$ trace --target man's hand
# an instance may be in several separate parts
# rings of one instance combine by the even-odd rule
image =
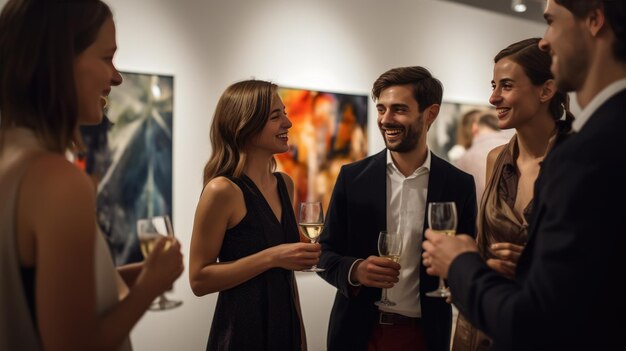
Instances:
[[[428,228],[425,233],[426,240],[421,244],[424,250],[422,256],[424,265],[428,274],[447,278],[450,265],[455,258],[462,253],[471,251],[478,252],[476,244],[474,240],[471,236],[464,234],[453,236],[444,235],[435,233]]]
[[[382,288],[391,288],[400,279],[398,278],[401,265],[389,259],[376,256],[370,256],[365,260],[357,262],[352,270],[350,280],[355,283],[359,283],[364,286]]]

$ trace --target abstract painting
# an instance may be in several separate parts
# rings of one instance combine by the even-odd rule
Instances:
[[[276,155],[279,170],[288,173],[295,182],[295,210],[297,215],[299,201],[321,201],[326,214],[336,178],[342,165],[364,158],[367,154],[367,95],[356,95],[280,87],[278,92],[285,105],[287,114],[292,124],[289,134],[289,152]]]
[[[143,260],[136,235],[136,223],[138,219],[159,215],[172,215],[172,157],[173,113],[173,77],[153,74],[121,72],[124,80],[122,85],[112,88],[105,111],[106,117],[101,125],[81,129],[87,151],[86,160],[86,169],[97,182],[98,195],[97,200],[98,214],[97,218],[100,228],[107,238],[116,264],[124,264]]]

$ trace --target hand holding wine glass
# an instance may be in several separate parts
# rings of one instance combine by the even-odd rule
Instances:
[[[311,243],[317,243],[323,229],[324,223],[324,219],[322,206],[320,201],[315,201],[313,202],[303,202],[300,204],[299,225],[304,236],[308,238]],[[303,270],[305,272],[320,272],[325,270],[314,264],[311,268]]]
[[[398,263],[402,250],[403,239],[401,234],[393,232],[381,231],[379,234],[378,243],[378,247],[379,255],[392,261]],[[383,289],[382,296],[381,300],[374,303],[378,306],[396,306],[395,302],[391,301],[387,298],[387,289]]]
[[[456,232],[457,222],[457,216],[456,207],[454,202],[432,202],[428,204],[428,221],[431,231],[441,235],[445,235],[454,236]],[[434,297],[440,297],[444,298],[450,296],[450,291],[445,285],[444,279],[440,276],[439,281],[439,285],[436,290],[426,293],[427,296]]]
[[[166,279],[171,285],[182,273],[182,257],[179,246],[174,236],[173,230],[169,216],[155,216],[155,217],[139,219],[137,222],[137,233],[142,253],[145,259],[144,269],[163,268],[168,272],[155,272],[163,276],[161,280]],[[174,308],[181,305],[183,301],[173,300],[169,300],[163,292],[154,303],[150,306],[149,310],[164,310]],[[168,252],[175,249],[178,252]]]

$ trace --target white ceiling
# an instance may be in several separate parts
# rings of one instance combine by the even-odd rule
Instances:
[[[524,0],[524,2],[527,6],[527,11],[523,13],[514,12],[511,7],[511,0],[441,0],[452,2],[459,3],[507,15],[513,16],[513,17],[525,19],[537,22],[545,23],[543,17],[543,11],[545,7],[545,0]]]

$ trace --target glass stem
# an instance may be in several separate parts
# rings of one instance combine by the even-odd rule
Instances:
[[[387,302],[388,301],[387,296],[387,290],[385,287],[382,292],[382,298],[381,300],[385,302]]]
[[[439,289],[440,291],[444,291],[446,289],[444,279],[440,277],[439,280]]]
[[[317,269],[317,265],[315,264],[309,269],[313,270]],[[310,239],[311,244],[312,243],[316,243],[317,242],[317,238],[315,239]]]

